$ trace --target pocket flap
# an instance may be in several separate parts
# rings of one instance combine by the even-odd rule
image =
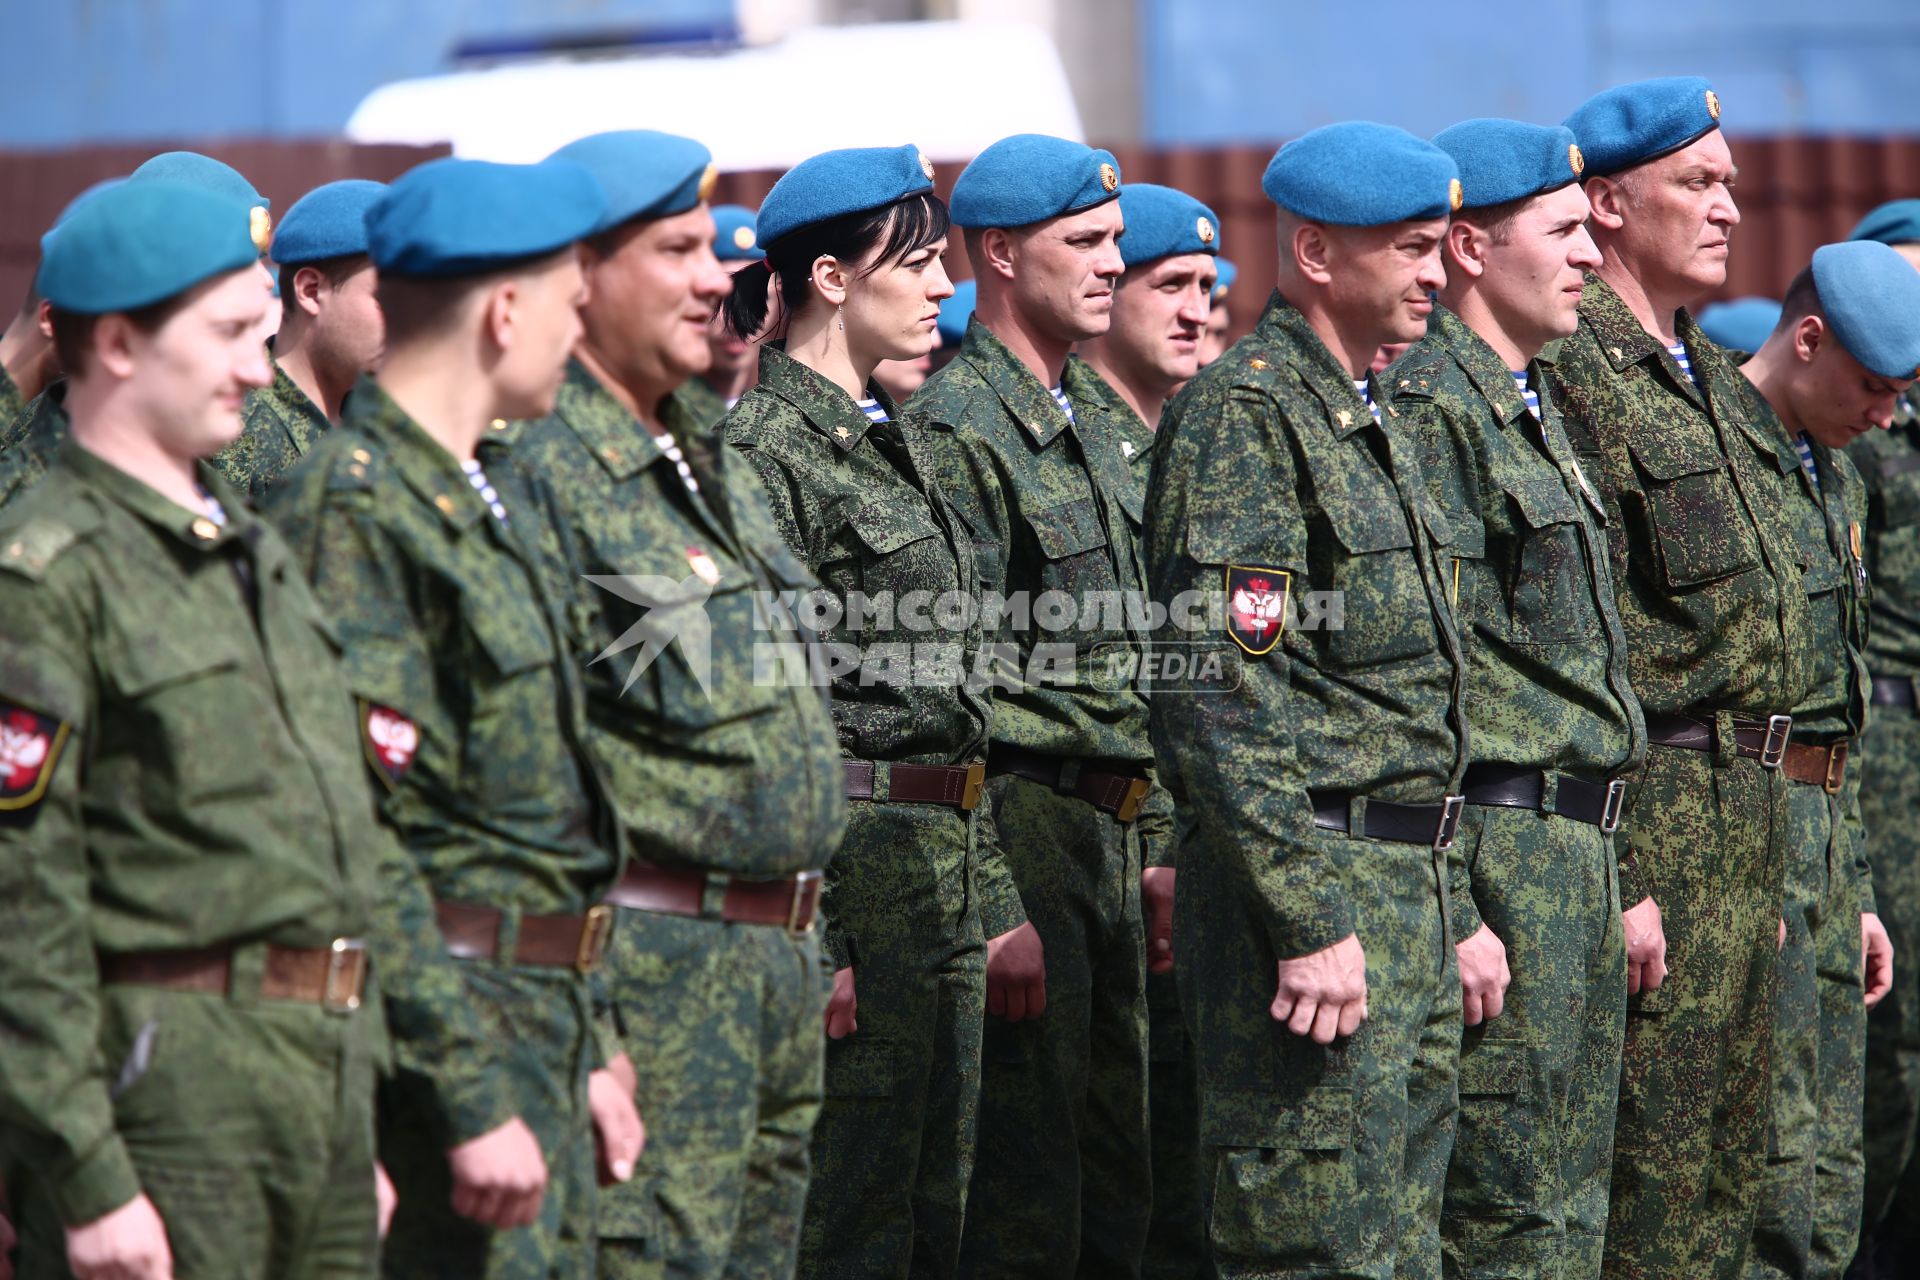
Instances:
[[[1485,557],[1485,525],[1479,515],[1464,509],[1443,509],[1449,535],[1448,543],[1456,557],[1470,559],[1481,559]]]
[[[1300,1093],[1253,1090],[1222,1090],[1205,1093],[1202,1110],[1202,1143],[1213,1146],[1306,1150],[1343,1150],[1352,1143],[1353,1105],[1351,1089],[1322,1086]]]
[[[1562,483],[1554,479],[1539,478],[1513,481],[1502,487],[1518,509],[1527,525],[1538,531],[1557,524],[1574,523],[1579,514],[1573,499]]]
[[[848,522],[863,543],[876,554],[888,554],[919,540],[935,536],[937,531],[923,513],[898,506],[867,504],[853,509],[848,516]]]
[[[127,696],[138,697],[169,685],[238,666],[238,653],[202,632],[194,635],[192,643],[182,643],[179,633],[164,625],[155,626],[153,634],[129,644],[120,660],[114,664],[114,683]]]
[[[1071,501],[1027,512],[1027,520],[1046,559],[1057,560],[1106,545],[1106,537],[1091,501],[1086,499],[1075,499]]]
[[[1397,499],[1381,497],[1331,497],[1323,503],[1328,520],[1340,542],[1352,553],[1366,553],[1408,548],[1414,544],[1404,510]]]
[[[1509,1096],[1524,1097],[1530,1093],[1527,1049],[1525,1045],[1484,1040],[1460,1059],[1459,1091],[1462,1096]]]
[[[1630,450],[1638,465],[1656,480],[1672,480],[1684,475],[1699,474],[1718,470],[1724,466],[1724,458],[1708,441],[1691,438],[1690,432],[1678,431],[1642,430],[1630,442]]]
[[[508,676],[549,663],[553,656],[552,636],[540,613],[538,605],[528,600],[522,607],[506,609],[481,607],[469,613],[469,626],[499,673]]]

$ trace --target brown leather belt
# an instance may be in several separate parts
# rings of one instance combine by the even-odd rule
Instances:
[[[292,948],[267,944],[259,992],[262,998],[320,1004],[329,1012],[348,1013],[360,1007],[368,975],[367,947],[362,939],[339,938],[326,948]],[[149,986],[226,995],[231,991],[233,946],[222,946],[187,950],[99,954],[98,962],[103,983]]]
[[[1791,743],[1784,758],[1782,770],[1791,781],[1822,787],[1828,794],[1836,794],[1842,789],[1850,750],[1850,740],[1823,745]]]
[[[988,777],[1010,774],[1053,788],[1057,792],[1084,800],[1123,823],[1133,822],[1150,788],[1148,780],[1138,776],[1086,765],[1077,760],[1063,760],[1020,749],[994,744],[990,751],[985,771]]]
[[[964,766],[936,766],[895,763],[887,766],[886,802],[943,805],[969,812],[978,806],[986,767],[980,763]],[[874,800],[877,769],[874,761],[844,760],[846,798],[857,800]]]
[[[1788,752],[1792,716],[1774,715],[1766,718],[1734,717],[1735,747],[1737,756],[1757,760],[1764,769],[1781,769]],[[1687,715],[1647,717],[1649,741],[1657,745],[1709,752],[1717,751],[1719,744],[1715,721]]]
[[[821,872],[808,871],[778,880],[749,880],[691,869],[632,864],[607,897],[608,903],[633,910],[700,918],[715,916],[725,922],[783,927],[791,935],[811,932],[817,919],[821,885]],[[719,892],[718,912],[707,910],[709,885]]]
[[[448,954],[458,959],[502,959],[510,965],[569,968],[585,973],[597,967],[613,927],[612,909],[598,904],[583,915],[520,915],[517,938],[511,956],[500,957],[500,931],[505,912],[493,907],[440,901],[435,903],[435,911]]]

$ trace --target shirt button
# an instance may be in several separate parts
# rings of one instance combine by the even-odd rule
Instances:
[[[195,537],[203,541],[213,541],[219,537],[219,527],[210,518],[202,517],[194,520],[190,528]]]
[[[370,452],[363,448],[355,448],[351,455],[354,461],[363,464],[370,462],[371,458]]]

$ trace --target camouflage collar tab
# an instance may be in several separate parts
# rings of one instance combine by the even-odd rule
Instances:
[[[1533,422],[1524,398],[1518,391],[1511,371],[1480,335],[1456,315],[1443,307],[1436,307],[1429,332],[1453,357],[1480,395],[1489,404],[1502,427],[1521,421]]]
[[[274,380],[265,393],[279,407],[292,414],[306,419],[321,431],[329,429],[333,424],[324,411],[293,380],[270,353],[269,359],[274,371]]]
[[[363,379],[355,393],[351,423],[380,444],[389,464],[426,506],[435,509],[448,526],[463,532],[489,515],[488,509],[457,460],[387,394],[377,380]]]
[[[583,363],[576,359],[569,361],[567,374],[556,399],[555,417],[579,439],[583,447],[616,479],[627,479],[665,456],[651,431],[645,429]],[[672,406],[678,392],[666,402]]]
[[[1664,352],[1664,344],[1645,329],[1617,293],[1598,276],[1590,273],[1586,278],[1584,295],[1579,307],[1580,318],[1592,328],[1596,341],[1616,372]]]
[[[1372,415],[1354,390],[1354,378],[1297,309],[1277,289],[1272,292],[1254,333],[1277,348],[1277,352],[1266,364],[1288,367],[1323,404],[1336,437],[1343,440],[1372,422]]]
[[[123,508],[143,522],[168,533],[178,542],[200,552],[212,552],[249,529],[254,520],[245,504],[207,462],[197,463],[199,485],[219,503],[226,515],[225,525],[210,520],[204,511],[195,511],[182,507],[138,479],[91,453],[70,437],[60,445],[60,465],[76,473],[94,494]]]
[[[760,352],[758,388],[790,404],[812,428],[833,442],[844,453],[856,448],[873,422],[843,390],[785,352],[783,344],[764,343]],[[898,408],[890,395],[876,383],[868,382],[868,392],[886,412],[890,421],[898,419]]]
[[[966,359],[999,398],[1006,412],[1038,447],[1044,448],[1071,425],[1048,389],[976,316],[970,323],[959,358]]]

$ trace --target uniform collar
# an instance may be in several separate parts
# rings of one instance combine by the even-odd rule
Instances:
[[[1292,349],[1295,355],[1285,361],[1326,408],[1336,439],[1344,439],[1374,423],[1372,413],[1355,387],[1356,380],[1301,314],[1277,289],[1272,292],[1255,332],[1270,342]]]
[[[288,376],[277,360],[273,358],[274,380],[266,392],[276,404],[294,416],[306,419],[319,433],[328,430],[333,424],[322,409]],[[296,437],[296,447],[300,443]]]
[[[143,522],[170,535],[177,543],[204,552],[216,550],[232,539],[245,536],[256,518],[215,469],[203,460],[196,467],[198,484],[220,504],[227,518],[224,525],[217,523],[205,512],[182,507],[137,478],[92,453],[69,436],[60,447],[61,465],[77,474],[94,492],[128,511]]]
[[[1484,339],[1454,313],[1444,307],[1436,305],[1429,331],[1454,359],[1495,413],[1503,427],[1524,419],[1531,424],[1533,420],[1511,370]]]
[[[783,344],[769,342],[761,347],[757,387],[793,406],[813,430],[829,438],[843,453],[855,449],[873,422],[843,389],[785,352]],[[897,420],[898,412],[893,399],[876,383],[868,382],[868,395],[879,403],[890,420]]]
[[[1599,275],[1587,274],[1578,314],[1592,330],[1597,343],[1616,373],[1631,365],[1651,360],[1664,371],[1679,393],[1704,409],[1708,403],[1703,386],[1711,376],[1711,358],[1706,351],[1707,344],[1685,308],[1675,314],[1675,338],[1686,347],[1692,367],[1692,378],[1679,369],[1666,345],[1646,330],[1618,294]]]
[[[1037,445],[1044,448],[1071,425],[1052,393],[976,316],[969,322],[958,358],[968,362],[1001,400],[1006,412],[1019,422]]]
[[[401,408],[375,379],[363,377],[353,391],[349,422],[381,445],[390,465],[403,481],[453,529],[464,531],[491,514],[486,502],[476,491],[461,464]]]
[[[556,401],[555,416],[570,429],[585,447],[614,478],[624,479],[640,472],[665,456],[651,431],[641,424],[580,360],[571,359]],[[665,403],[670,407],[681,394],[676,391]],[[671,433],[673,425],[664,424]]]

